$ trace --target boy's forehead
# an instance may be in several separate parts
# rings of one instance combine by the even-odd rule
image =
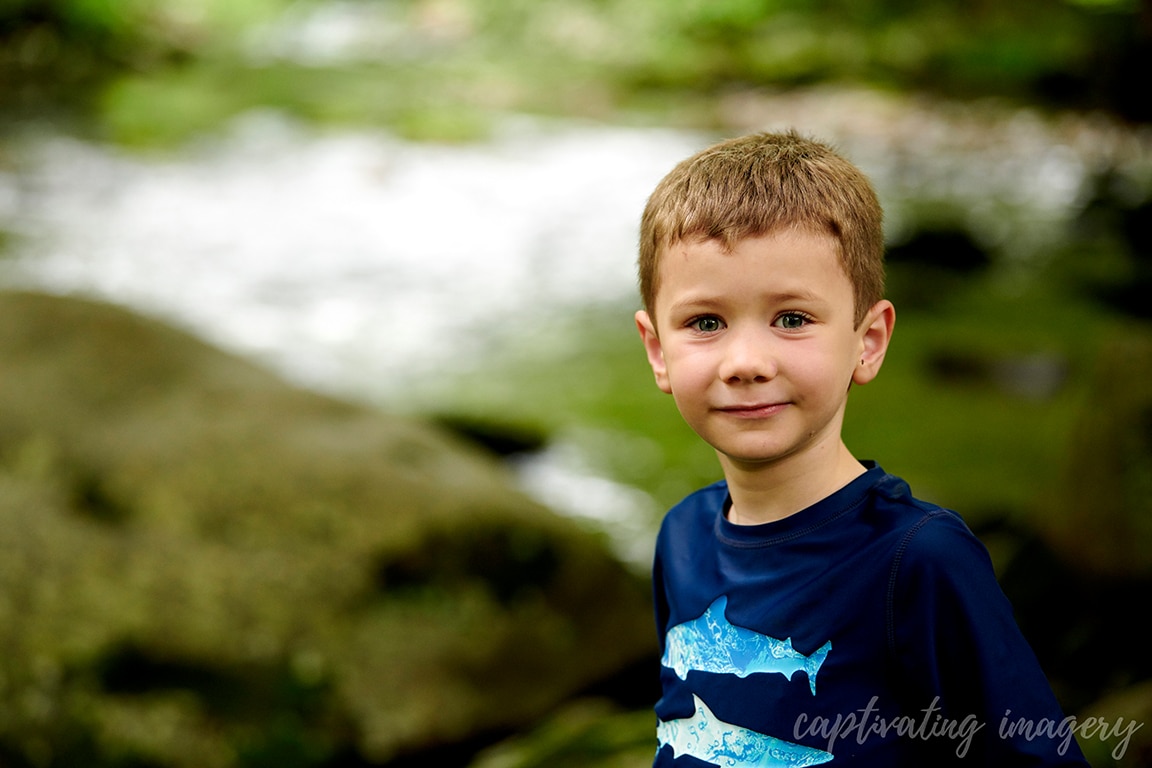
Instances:
[[[687,264],[704,256],[723,256],[730,255],[758,241],[777,242],[784,240],[790,244],[790,252],[797,257],[797,263],[826,260],[835,265],[847,276],[847,271],[842,259],[840,241],[829,233],[809,227],[788,227],[728,240],[724,238],[699,235],[689,236],[668,242],[657,250],[656,266],[658,275],[670,264]],[[716,259],[716,265],[723,266],[723,259]]]
[[[723,227],[715,234],[701,231],[687,232],[679,236],[669,236],[657,247],[657,254],[662,255],[685,246],[696,246],[715,242],[723,251],[730,252],[749,240],[762,240],[770,238],[805,238],[812,242],[824,241],[838,248],[840,240],[828,227],[815,223],[800,220],[781,223],[761,229],[750,226],[746,227]]]
[[[780,237],[786,238],[788,259],[774,259],[770,273],[767,269],[762,274],[771,276],[774,293],[798,297],[815,295],[820,292],[809,284],[813,274],[812,268],[832,267],[835,281],[842,281],[852,287],[840,254],[839,241],[829,234],[802,228],[744,237],[730,244],[721,239],[700,236],[683,238],[669,243],[659,250],[656,268],[656,297],[666,293],[667,283],[672,282],[678,292],[688,291],[694,293],[696,285],[711,282],[710,278],[724,276],[727,259],[738,251],[755,253],[756,241],[779,242]]]

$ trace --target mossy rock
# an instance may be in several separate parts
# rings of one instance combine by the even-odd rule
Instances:
[[[654,654],[647,586],[611,556],[604,541],[520,494],[497,459],[440,429],[290,386],[262,369],[155,321],[100,302],[28,293],[0,293],[0,559],[0,763],[45,766],[304,766],[384,763],[451,744],[475,744],[525,728],[579,692]]]
[[[644,768],[651,765],[658,745],[656,739],[656,717],[651,708],[626,710],[602,699],[590,698],[572,702],[532,732],[504,742],[482,753],[469,768]]]

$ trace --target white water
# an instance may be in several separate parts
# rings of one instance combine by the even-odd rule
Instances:
[[[251,115],[216,140],[167,158],[145,158],[59,137],[30,145],[21,176],[0,181],[0,225],[19,234],[6,281],[100,296],[171,320],[223,346],[257,358],[311,386],[385,402],[425,375],[466,365],[513,326],[530,327],[540,312],[559,312],[595,299],[626,300],[633,290],[635,228],[646,193],[672,162],[699,144],[689,136],[662,131],[510,125],[502,136],[486,144],[466,147],[408,144],[379,133],[313,134],[271,115]]]

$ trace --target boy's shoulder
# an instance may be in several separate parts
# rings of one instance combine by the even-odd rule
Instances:
[[[946,561],[956,554],[956,548],[984,551],[983,546],[958,512],[915,496],[908,483],[899,477],[885,473],[877,481],[871,493],[870,510],[874,515],[890,518],[893,527],[902,532],[905,550],[908,554],[921,556],[931,561]]]
[[[987,548],[958,513],[948,508],[915,497],[907,483],[899,477],[888,475],[875,487],[869,512],[886,528],[891,542],[889,568],[893,598],[902,595],[951,594],[962,602],[985,600],[993,594],[1001,597],[992,560]]]
[[[884,473],[872,487],[865,510],[872,524],[888,533],[894,545],[894,566],[901,572],[935,572],[946,571],[961,573],[973,566],[991,569],[991,561],[985,546],[969,527],[960,514],[953,510],[915,496],[908,483],[899,477]]]

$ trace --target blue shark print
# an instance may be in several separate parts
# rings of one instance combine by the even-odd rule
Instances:
[[[717,719],[700,698],[693,695],[696,712],[692,717],[659,723],[657,732],[660,748],[666,745],[673,746],[674,758],[689,756],[726,768],[782,768],[817,765],[831,761],[834,757],[831,753],[778,739]]]
[[[802,670],[806,673],[812,694],[816,694],[816,675],[831,649],[831,641],[827,642],[807,657],[793,649],[791,637],[782,641],[729,623],[725,616],[727,596],[720,596],[699,618],[674,626],[667,634],[662,664],[671,669],[684,681],[691,670],[723,674],[733,674],[742,678],[755,673],[781,673],[790,681],[794,672]]]

